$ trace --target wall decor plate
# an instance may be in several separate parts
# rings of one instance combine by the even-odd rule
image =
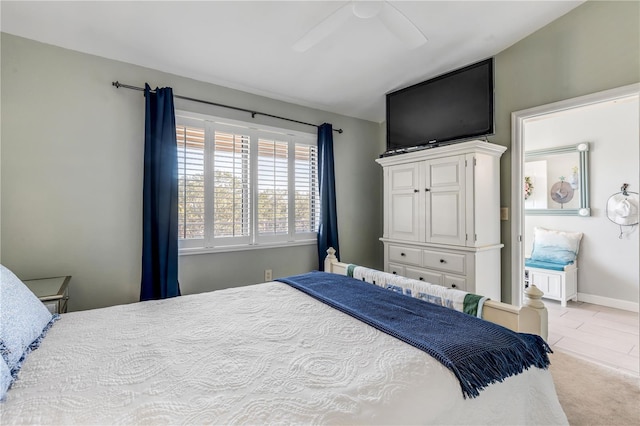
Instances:
[[[572,200],[574,195],[574,191],[569,182],[564,181],[560,181],[553,184],[550,190],[550,196],[552,200],[558,203],[563,204],[567,203]]]

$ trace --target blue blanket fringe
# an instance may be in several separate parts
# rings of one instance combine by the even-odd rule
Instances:
[[[403,296],[349,277],[322,272],[312,273],[277,279],[313,297],[382,331],[426,352],[452,371],[460,383],[464,397],[474,398],[491,383],[501,382],[506,378],[520,373],[533,366],[544,369],[549,365],[548,353],[553,352],[540,336],[514,332],[498,325],[460,312],[413,298]]]

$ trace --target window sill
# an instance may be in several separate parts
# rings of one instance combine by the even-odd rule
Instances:
[[[183,248],[179,249],[179,256],[205,254],[214,253],[233,252],[257,250],[292,247],[296,246],[317,245],[317,239],[311,239],[309,240],[302,240],[289,242],[271,243],[246,245],[226,246],[210,248]]]

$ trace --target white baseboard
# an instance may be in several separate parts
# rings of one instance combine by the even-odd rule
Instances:
[[[582,293],[578,293],[578,301],[600,305],[633,312],[639,312],[639,303],[631,302],[623,300],[610,298],[601,296]]]

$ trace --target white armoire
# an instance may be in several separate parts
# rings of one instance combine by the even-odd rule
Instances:
[[[384,245],[384,263],[385,271],[408,277],[463,290],[499,301],[501,293],[500,251],[503,246],[500,242],[500,157],[507,148],[482,141],[469,141],[385,157],[376,160],[384,169],[384,225],[382,241]]]

